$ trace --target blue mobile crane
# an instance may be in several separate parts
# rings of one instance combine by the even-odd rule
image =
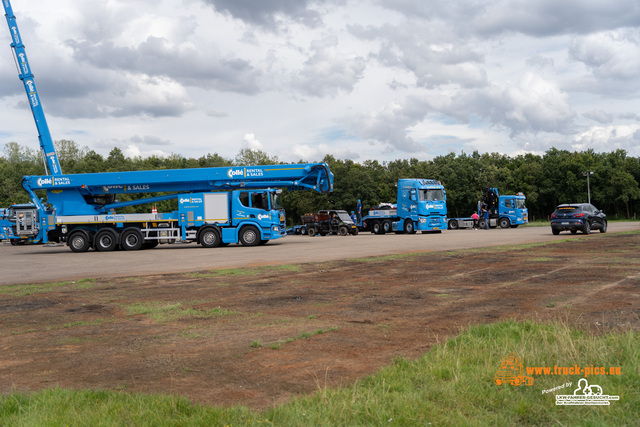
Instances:
[[[63,174],[55,150],[25,51],[9,0],[2,0],[12,39],[12,46],[36,124],[45,165],[45,175],[23,177],[22,185],[30,197],[31,203],[11,206],[5,214],[11,227],[9,238],[15,243],[33,243],[66,242],[73,252],[84,252],[91,248],[105,252],[117,249],[132,250],[156,247],[159,243],[196,242],[207,248],[234,243],[250,246],[261,244],[285,236],[285,214],[280,204],[281,189],[296,190],[312,189],[319,192],[331,192],[333,188],[333,176],[326,163],[117,172],[77,174]],[[172,199],[178,200],[178,210],[166,213],[118,213],[116,209]],[[161,195],[119,202],[118,195],[140,193]],[[46,202],[39,196],[46,193]]]

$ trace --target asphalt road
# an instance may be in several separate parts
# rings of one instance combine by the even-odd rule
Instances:
[[[193,243],[187,244],[161,245],[154,249],[131,252],[119,251],[103,253],[91,250],[85,253],[72,253],[65,244],[56,247],[34,246],[12,246],[6,243],[0,243],[0,285],[82,279],[210,270],[220,268],[312,262],[405,253],[450,250],[549,241],[568,238],[595,239],[602,233],[596,232],[590,235],[562,233],[558,236],[553,236],[549,227],[520,227],[516,229],[468,230],[445,231],[440,234],[390,235],[376,235],[361,232],[358,236],[327,236],[323,237],[289,236],[258,247],[245,247],[238,245],[207,249]],[[636,230],[640,230],[640,222],[615,222],[609,224],[608,233]]]

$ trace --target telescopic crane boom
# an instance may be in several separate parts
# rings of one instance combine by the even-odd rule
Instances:
[[[55,176],[62,174],[58,158],[44,113],[42,105],[39,97],[34,78],[26,53],[14,14],[9,0],[3,0],[6,20],[11,34],[12,40],[11,46],[18,70],[20,80],[23,82],[38,132],[40,146],[43,158],[46,174]]]

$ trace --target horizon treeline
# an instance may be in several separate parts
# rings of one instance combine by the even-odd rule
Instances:
[[[589,177],[590,202],[613,218],[636,218],[640,207],[640,158],[628,156],[625,150],[618,149],[609,153],[597,153],[592,150],[573,152],[551,148],[544,155],[526,154],[513,157],[496,153],[452,153],[429,160],[421,160],[414,158],[383,162],[368,160],[358,163],[351,160],[336,159],[331,154],[318,161],[326,162],[334,175],[334,191],[330,194],[320,194],[313,191],[284,192],[283,201],[289,225],[300,222],[300,215],[322,209],[337,209],[354,210],[357,199],[361,199],[365,210],[383,202],[395,202],[397,180],[401,178],[416,178],[435,179],[442,182],[447,192],[448,217],[469,217],[474,210],[484,187],[497,187],[501,194],[525,193],[530,220],[547,219],[559,203],[588,202],[587,172],[594,172]],[[215,153],[195,158],[186,158],[178,154],[166,156],[128,157],[118,148],[113,148],[107,158],[86,147],[79,147],[74,141],[62,140],[55,143],[61,167],[65,174],[161,169],[173,169],[273,164],[284,163],[267,153],[246,148],[239,151],[234,159],[227,159]],[[40,152],[12,142],[5,145],[4,156],[0,156],[0,207],[5,208],[14,203],[25,203],[30,200],[20,184],[24,175],[44,175],[44,168]],[[170,200],[157,203],[158,212],[177,209],[177,202]],[[150,212],[148,204],[126,208],[123,212]],[[120,201],[144,196],[123,194]]]

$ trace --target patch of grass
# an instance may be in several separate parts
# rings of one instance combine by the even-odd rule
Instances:
[[[102,324],[105,321],[102,319],[95,319],[97,320],[89,321],[81,321],[69,323],[62,325],[62,328],[70,328],[80,326],[94,326]]]
[[[338,330],[338,327],[332,327],[327,329],[318,329],[312,332],[302,332],[298,335],[296,337],[292,337],[274,342],[269,345],[271,349],[277,350],[281,349],[282,345],[290,343],[295,341],[309,338],[315,335],[322,334],[326,332]],[[251,346],[254,347],[253,344],[257,341],[254,341]],[[262,343],[259,339],[260,346]]]
[[[223,309],[219,307],[204,310],[191,307],[185,307],[182,302],[151,302],[147,303],[137,303],[129,305],[121,305],[129,315],[144,315],[157,322],[163,323],[180,319],[193,318],[198,318],[200,319],[218,317],[237,314],[237,312],[229,310]],[[196,302],[198,305],[202,302]]]
[[[294,272],[301,271],[302,267],[298,265],[288,264],[281,265],[273,265],[249,268],[238,268],[220,269],[203,272],[188,273],[188,276],[197,278],[220,277],[231,277],[252,276],[256,276],[275,271],[287,271]]]
[[[347,259],[347,261],[364,262],[378,262],[383,261],[404,260],[402,259],[411,260],[418,256],[422,254],[418,253],[403,253],[401,254],[396,254],[380,256],[361,258],[357,258]]]
[[[640,332],[633,331],[604,334],[595,334],[573,329],[562,323],[509,322],[473,327],[454,338],[436,346],[414,362],[399,356],[388,366],[348,387],[335,389],[319,386],[318,392],[260,412],[241,406],[228,408],[200,406],[180,396],[136,394],[122,391],[48,389],[33,393],[12,393],[0,397],[0,425],[23,426],[67,425],[258,425],[298,426],[431,425],[511,426],[516,425],[583,425],[600,426],[637,425],[640,402],[638,361],[640,357]],[[569,382],[575,385],[582,376],[572,375],[548,376],[532,374],[535,382],[530,386],[496,385],[494,376],[503,358],[510,352],[516,352],[526,367],[545,366],[588,366],[621,367],[621,375],[593,375],[588,377],[589,384],[599,384],[604,394],[621,397],[607,406],[575,406],[567,407],[555,405],[555,394],[572,394],[572,389],[562,389],[547,393],[542,392]]]
[[[4,294],[12,296],[27,296],[33,294],[38,294],[53,291],[58,291],[63,288],[67,287],[71,288],[86,289],[93,287],[94,283],[94,279],[83,279],[75,281],[65,281],[31,284],[9,285],[0,287],[0,295]]]

